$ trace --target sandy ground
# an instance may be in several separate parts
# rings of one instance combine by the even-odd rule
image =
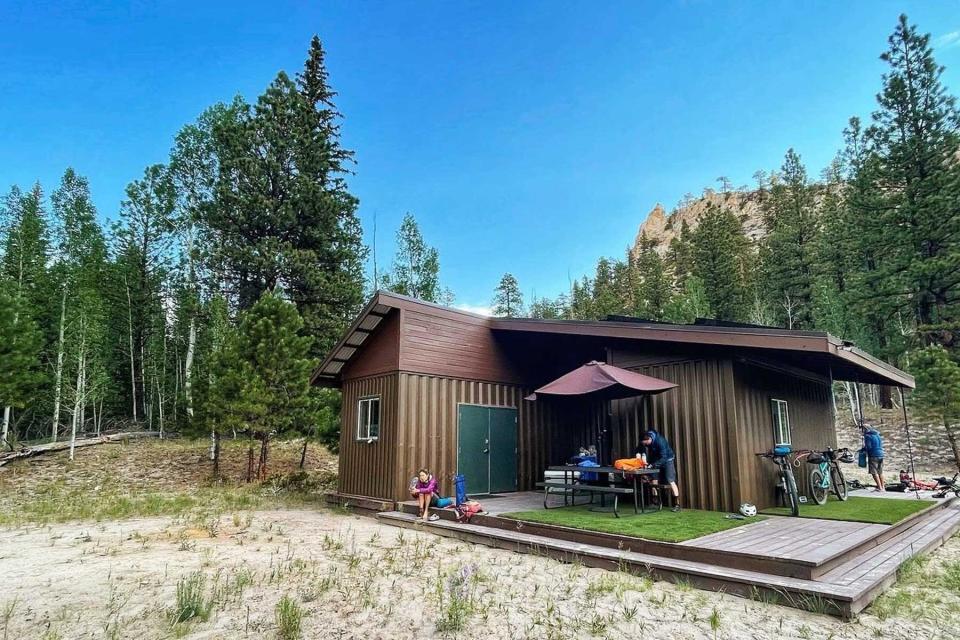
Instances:
[[[277,632],[274,609],[282,595],[292,596],[303,610],[303,638],[621,638],[909,638],[916,640],[957,637],[960,632],[960,590],[941,593],[939,606],[918,611],[895,603],[931,598],[927,585],[950,566],[960,566],[960,538],[953,538],[931,558],[917,579],[895,589],[879,612],[869,611],[853,622],[711,592],[464,543],[380,524],[373,519],[340,512],[292,509],[225,514],[216,522],[197,523],[175,518],[154,518],[92,524],[65,524],[0,530],[0,622],[4,638],[273,638]],[[209,619],[173,626],[170,619],[178,580],[198,570],[206,576],[204,594],[216,600]],[[451,612],[464,611],[463,631],[438,631]]]

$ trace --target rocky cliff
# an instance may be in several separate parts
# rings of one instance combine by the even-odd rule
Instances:
[[[639,249],[642,236],[655,242],[657,251],[662,255],[667,252],[671,240],[679,234],[684,221],[688,224],[691,230],[697,227],[701,218],[712,204],[731,211],[740,219],[746,236],[754,241],[762,237],[766,233],[762,218],[759,191],[730,191],[723,193],[707,189],[700,197],[684,201],[668,214],[661,204],[657,203],[640,226],[631,251],[635,254]]]

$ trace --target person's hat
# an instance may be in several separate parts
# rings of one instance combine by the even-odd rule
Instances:
[[[654,439],[656,436],[656,432],[652,430],[648,430],[643,436],[642,439]]]

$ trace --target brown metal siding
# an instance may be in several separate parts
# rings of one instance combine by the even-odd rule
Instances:
[[[400,311],[394,310],[380,323],[371,336],[365,340],[359,351],[344,368],[341,379],[347,380],[398,371],[399,364]]]
[[[338,491],[342,494],[393,499],[392,473],[395,468],[398,433],[397,409],[399,373],[344,381],[342,389],[342,417],[340,443]],[[362,397],[380,395],[380,438],[371,443],[356,440],[358,400]]]
[[[509,363],[502,347],[497,341],[489,326],[489,319],[450,313],[441,313],[442,310],[428,308],[422,311],[409,309],[401,309],[400,350],[400,370],[437,376],[496,382],[520,382],[517,372]]]
[[[828,385],[802,379],[766,369],[735,363],[733,369],[735,382],[737,455],[741,485],[741,501],[752,502],[761,508],[772,505],[774,500],[774,488],[777,476],[776,466],[768,460],[756,457],[753,453],[770,450],[774,443],[771,398],[787,400],[791,429],[793,449],[821,449],[836,446],[836,432],[833,421],[831,392]],[[800,494],[806,495],[810,464],[803,463],[800,467],[793,467]]]
[[[632,366],[633,370],[679,384],[677,388],[659,395],[613,402],[612,447],[613,458],[632,456],[643,432],[652,428],[665,435],[675,450],[681,498],[686,506],[702,509],[721,510],[731,509],[735,501],[734,488],[729,471],[730,445],[727,430],[727,415],[724,396],[725,374],[724,362],[720,360],[689,360],[648,366]],[[612,355],[615,364],[630,364],[631,354],[616,353]]]
[[[405,499],[407,483],[420,467],[426,467],[440,478],[442,491],[452,494],[451,476],[457,471],[457,417],[459,404],[470,404],[518,408],[518,483],[520,489],[529,489],[539,480],[546,463],[548,442],[546,424],[550,410],[522,399],[530,391],[514,385],[405,373],[399,375],[399,431],[397,441],[397,459],[392,482],[394,499]]]

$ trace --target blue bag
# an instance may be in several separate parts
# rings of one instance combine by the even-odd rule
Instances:
[[[456,474],[454,477],[456,500],[456,505],[460,505],[466,502],[467,498],[465,483],[465,477],[460,474]]]
[[[865,449],[861,448],[858,452],[858,467],[863,468],[867,468],[868,464],[867,459],[867,453]]]

